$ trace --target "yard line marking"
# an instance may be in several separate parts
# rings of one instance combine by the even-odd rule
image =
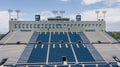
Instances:
[[[46,64],[48,64],[49,54],[50,50],[50,46],[51,36],[51,32],[50,32],[48,45],[47,56],[46,60]]]
[[[72,50],[76,63],[78,63],[78,60],[73,47],[72,44],[70,44]],[[71,43],[70,37],[68,33],[67,31],[67,33],[68,39],[70,43]]]
[[[77,48],[79,48],[79,46],[80,45],[76,44]]]

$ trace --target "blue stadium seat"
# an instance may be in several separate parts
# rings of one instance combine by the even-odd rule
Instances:
[[[30,67],[41,67],[39,66],[27,66]],[[22,66],[20,67],[24,67],[26,66]]]
[[[78,34],[75,32],[73,32],[73,35],[70,31],[68,34],[69,34],[71,41],[72,42],[77,42],[78,40],[82,40],[79,35],[80,34]]]
[[[45,65],[42,67],[54,67],[54,65]]]
[[[39,45],[35,48],[33,48],[32,52],[28,61],[28,62],[32,63],[39,62],[46,62],[46,58],[48,45],[46,44],[45,43],[43,49],[42,47],[41,49],[42,45]]]
[[[71,65],[71,67],[82,67],[82,65],[78,64],[76,65]]]
[[[41,44],[37,44],[36,48],[34,48],[34,46],[29,59],[28,62],[32,63],[39,62],[46,62],[46,58],[47,52],[48,44],[44,44],[44,47],[42,48],[41,49],[42,45]],[[43,33],[39,34],[38,38],[36,42],[38,41],[47,42],[48,42],[50,33],[48,31],[45,35],[45,32],[41,32]]]
[[[62,62],[62,56],[66,56],[68,62],[74,62],[75,61],[71,48],[69,44],[68,47],[67,49],[64,45],[63,47],[64,43],[60,49],[59,44],[58,45],[57,43],[55,48],[53,48],[53,44],[51,44],[50,47],[49,61],[50,62]]]
[[[61,66],[56,66],[59,67],[68,67],[68,65],[59,65]]]
[[[45,35],[45,32],[41,32],[43,33],[39,34],[37,41],[48,42],[50,33],[48,31]]]
[[[73,47],[79,62],[83,62],[88,61],[86,62],[90,61],[94,61],[94,59],[86,47],[85,49],[84,46],[81,44],[79,44],[79,48],[75,45],[77,44],[73,44]]]
[[[85,67],[96,67],[96,65],[85,65]]]
[[[112,64],[113,67],[120,67],[116,64]]]
[[[85,48],[82,44],[78,44],[76,47],[76,44],[73,44],[73,47],[79,62],[83,61],[82,62],[88,61],[86,62],[90,61],[94,61],[94,59],[87,48]],[[70,31],[69,34],[69,35],[72,42],[74,42],[81,41],[82,43],[82,40],[80,36],[80,35],[75,32],[73,32],[73,35]]]
[[[98,67],[111,67],[107,64],[103,64],[105,65],[98,65]]]
[[[69,47],[67,49],[65,44],[61,44],[61,49],[59,45],[60,44],[55,44],[55,47],[53,48],[54,45],[52,44],[50,44],[49,56],[48,61],[49,62],[62,62],[62,57],[64,56],[66,57],[68,62],[75,62],[75,60],[72,49],[71,50],[71,46],[70,44],[66,45]],[[38,62],[46,62],[46,58],[47,54],[48,44],[44,44],[44,46],[45,47],[41,48],[42,46],[41,44],[37,44],[37,46],[35,49],[33,46],[33,49],[31,53],[30,57],[28,61],[29,62],[33,63]],[[84,46],[80,44],[78,44],[79,48],[76,48],[78,47],[74,44],[72,45],[76,54],[77,58],[79,62],[84,61],[94,61],[94,60],[92,56],[87,48],[84,48]],[[63,32],[57,33],[59,32],[55,32],[55,35],[52,31],[51,36],[51,42],[61,42],[59,41],[63,40],[63,42],[69,42],[68,39],[66,31],[63,35]],[[37,40],[38,41],[48,42],[50,33],[48,31],[45,35],[45,32],[41,32],[43,33],[39,34],[39,36]],[[73,34],[69,32],[70,37],[72,42],[77,42],[78,40],[82,41],[81,37],[80,36],[80,35],[75,32],[73,32]]]
[[[57,33],[59,32],[55,32],[55,35],[52,31],[51,36],[51,42],[60,42],[62,39],[64,42],[68,42],[68,39],[66,31],[64,35],[63,32],[60,32],[60,34]]]

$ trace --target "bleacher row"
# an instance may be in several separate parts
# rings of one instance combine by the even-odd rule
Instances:
[[[32,52],[28,61],[29,62],[33,62],[31,63],[36,62],[46,62],[47,57],[49,57],[48,60],[48,62],[62,62],[62,56],[66,56],[68,62],[76,62],[75,57],[73,53],[73,51],[74,51],[77,57],[79,62],[84,61],[94,61],[93,57],[92,57],[87,48],[80,44],[74,45],[76,44],[68,44],[67,47],[68,47],[67,49],[65,44],[62,44],[60,47],[60,44],[50,44],[50,46],[47,45],[49,44],[42,44],[40,45],[36,45],[32,51]],[[70,41],[73,42],[78,42],[76,41],[80,40],[82,41],[78,33],[77,35],[75,32],[71,33],[69,31],[68,35],[69,33],[69,37],[68,38],[66,31],[65,33],[59,32],[61,33],[56,32],[55,33],[51,33],[50,43],[51,42],[58,42],[62,40],[64,42],[69,42],[69,39],[68,39],[70,36]],[[40,33],[38,37],[38,40],[35,42],[39,41],[46,42],[50,41],[49,40],[50,33],[48,32],[46,33],[42,32],[44,33]],[[49,52],[49,56],[47,56],[47,52],[49,47],[50,47]],[[71,49],[73,46],[74,50]]]
[[[63,59],[61,58],[66,57],[66,59],[68,63],[71,62],[95,62],[94,58],[93,57],[86,46],[84,45],[86,44],[64,44],[66,43],[62,44],[61,43],[57,44],[52,44],[49,42],[61,42],[59,41],[68,42],[77,42],[78,40],[82,42],[82,40],[80,34],[81,32],[78,33],[74,32],[59,32],[61,33],[55,32],[56,33],[52,32],[51,33],[49,32],[41,32],[41,34],[40,32],[36,42],[40,42],[38,41],[44,42],[48,42],[48,44],[42,44],[44,43],[37,44],[34,46],[32,51],[28,60],[28,63],[47,63],[45,64],[50,63],[63,62]],[[53,65],[48,65],[48,67],[118,67],[117,65],[111,65],[111,66],[107,64],[105,65],[95,65],[97,64],[91,65],[91,64],[89,65],[60,65],[62,66],[58,65],[59,66]],[[46,65],[44,66],[44,65],[41,67],[47,67]]]

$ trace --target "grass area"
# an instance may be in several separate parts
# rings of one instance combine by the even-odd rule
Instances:
[[[119,39],[120,41],[120,32],[106,32],[114,38],[118,40]]]
[[[4,37],[5,34],[0,34],[0,39]]]

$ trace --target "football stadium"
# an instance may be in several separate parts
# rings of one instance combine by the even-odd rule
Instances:
[[[64,17],[62,16],[48,17],[47,20],[41,20],[41,16],[37,14],[36,16],[35,14],[35,20],[33,21],[22,21],[18,19],[10,18],[9,23],[9,31],[5,36],[5,37],[0,40],[0,67],[120,67],[120,46],[119,42],[112,37],[107,33],[106,32],[106,24],[105,19],[99,19],[91,21],[82,21],[81,18],[83,16],[79,15],[76,15],[76,20],[72,20],[69,18]]]

